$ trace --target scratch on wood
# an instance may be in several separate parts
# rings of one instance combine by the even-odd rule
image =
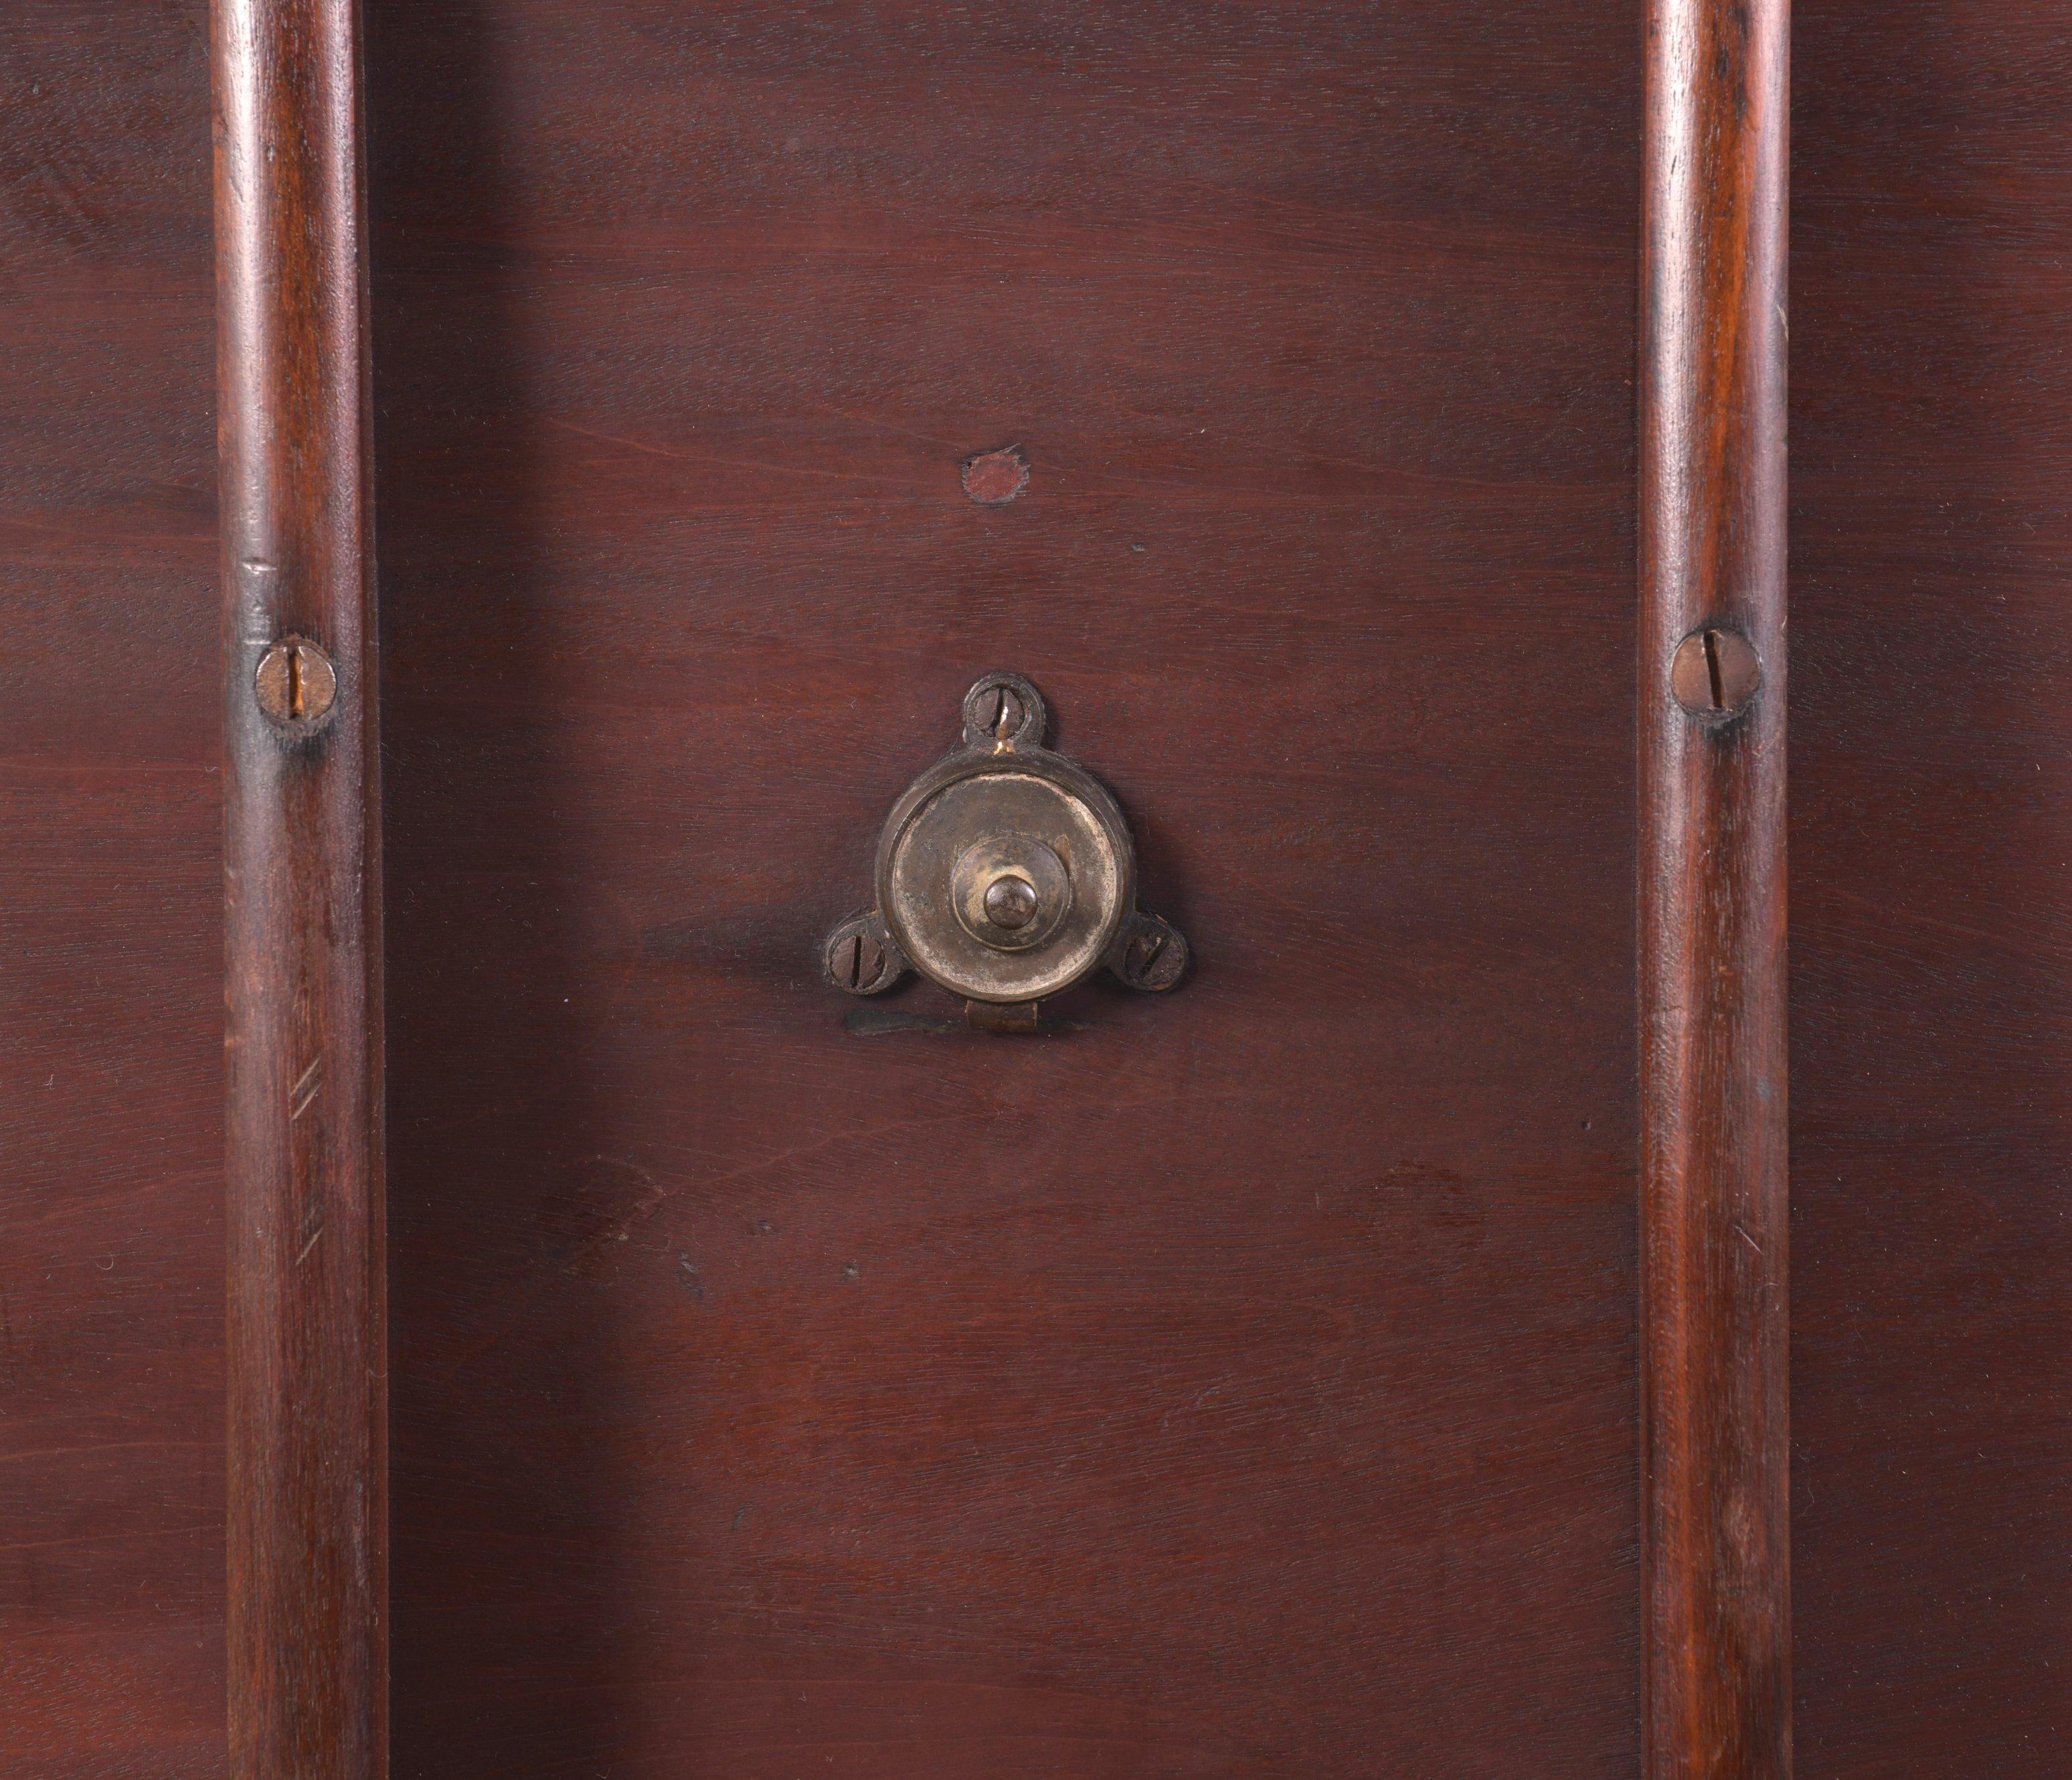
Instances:
[[[291,1102],[290,1124],[297,1121],[310,1106],[321,1089],[323,1053],[320,1050],[289,1091]]]

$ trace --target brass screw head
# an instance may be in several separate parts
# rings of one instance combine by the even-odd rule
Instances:
[[[275,726],[297,734],[311,734],[328,719],[335,706],[337,686],[335,670],[327,653],[319,645],[304,638],[290,636],[271,646],[261,658],[255,676],[255,693],[261,712]]]
[[[1167,990],[1177,985],[1188,963],[1187,944],[1178,931],[1161,921],[1143,920],[1126,943],[1119,975],[1129,987],[1154,993]]]
[[[848,935],[835,954],[834,967],[844,985],[853,993],[865,993],[876,985],[885,970],[886,961],[882,946],[868,932],[858,931]]]
[[[981,678],[966,694],[963,706],[965,745],[985,745],[997,748],[1011,747],[1022,743],[1038,746],[1043,741],[1045,713],[1040,695],[1018,676],[996,672]]]
[[[869,996],[890,987],[902,974],[902,965],[886,944],[874,917],[857,915],[844,921],[828,935],[824,951],[824,967],[828,980],[837,988],[853,995]]]
[[[1018,732],[1025,718],[1025,709],[1018,695],[1012,687],[1002,686],[989,689],[978,701],[980,727],[998,740],[1011,740]]]
[[[1689,715],[1712,722],[1722,722],[1739,714],[1753,696],[1761,679],[1761,662],[1753,647],[1737,631],[1708,624],[1691,632],[1680,641],[1671,665],[1671,689],[1679,706]]]

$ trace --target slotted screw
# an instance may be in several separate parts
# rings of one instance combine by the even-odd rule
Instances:
[[[254,691],[261,713],[278,726],[302,729],[319,723],[330,713],[336,697],[336,673],[330,657],[320,646],[305,639],[290,636],[272,646],[263,654],[255,674]]]
[[[844,946],[840,972],[844,985],[853,993],[862,993],[875,985],[883,972],[886,960],[882,947],[867,932],[859,931],[850,935]]]
[[[1761,678],[1761,662],[1753,647],[1735,631],[1708,625],[1690,633],[1680,641],[1671,662],[1671,689],[1679,706],[1692,716],[1720,722],[1740,713],[1754,694]]]
[[[988,689],[979,701],[979,727],[1000,741],[1011,740],[1019,732],[1026,716],[1026,707],[1020,696],[1009,686],[1002,685]]]
[[[1124,949],[1120,975],[1128,987],[1155,992],[1170,989],[1179,980],[1186,964],[1186,945],[1177,932],[1161,922],[1146,922],[1131,936]]]
[[[871,919],[858,916],[842,923],[828,939],[824,965],[829,979],[836,987],[852,994],[867,996],[890,986],[898,970],[894,956]]]

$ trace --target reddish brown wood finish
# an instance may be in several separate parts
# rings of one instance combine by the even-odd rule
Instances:
[[[229,1740],[233,1780],[373,1780],[385,1771],[385,1424],[379,844],[355,9],[349,0],[216,0],[212,23],[216,105],[226,883]],[[253,679],[266,649],[287,635],[314,639],[335,662],[338,695],[328,725],[310,736],[282,734],[261,715]]]
[[[998,6],[441,2],[368,11],[393,1005],[397,1772],[413,1780],[1603,1780],[1638,1768],[1633,935],[1632,301],[1638,229],[1638,15],[1597,0]],[[891,799],[953,739],[964,687],[996,664],[1026,669],[1136,821],[1147,893],[1195,942],[1198,973],[1170,998],[1091,985],[1054,1039],[850,1033],[818,966],[820,935],[857,902]],[[973,500],[965,465],[1013,444],[1029,475],[1011,502]],[[919,987],[897,1009],[955,1013]]]
[[[1648,14],[1640,438],[1641,713],[1640,1037],[1646,1773],[1650,1780],[1782,1780],[1790,1773],[1785,983],[1785,247],[1789,14],[1784,0],[1654,0]],[[1740,714],[1716,721],[1690,713],[1673,696],[1671,664],[1686,634],[1709,625],[1737,631],[1760,659],[1760,683]]]
[[[2066,1642],[2072,1611],[2072,6],[2064,0],[1801,1],[1795,11],[1792,499],[1793,624],[1792,1047],[1794,1634],[1800,1767],[1816,1780],[2062,1780],[2072,1765]]]
[[[1601,1326],[1631,1281],[1630,1238],[1610,1205],[1631,1161],[1538,1129],[1610,1073],[1587,1057],[1533,1086],[1539,997],[1610,1031],[1594,978],[1617,977],[1629,639],[1584,586],[1616,572],[1614,433],[1595,385],[1477,380],[1477,351],[1572,376],[1580,360],[1531,334],[1531,300],[1615,368],[1630,23],[1557,11],[1513,65],[1479,8],[1459,33],[1390,8],[1398,183],[1306,212],[1275,203],[1257,114],[1210,137],[1174,109],[1166,140],[1223,181],[1130,216],[1144,240],[1139,313],[1185,315],[1153,273],[1206,289],[1219,375],[1267,338],[1219,269],[1226,237],[1295,314],[1334,253],[1453,340],[1418,342],[1468,392],[1452,420],[1373,403],[1389,486],[1362,530],[1365,467],[1257,446],[1234,470],[1181,428],[1024,400],[1018,305],[1100,390],[1170,390],[1178,356],[1059,323],[1072,279],[1112,263],[1052,253],[1014,263],[1003,230],[1059,211],[1043,129],[1074,93],[1038,57],[1020,133],[970,122],[975,174],[929,134],[943,92],[985,98],[985,64],[950,57],[946,86],[856,49],[857,30],[905,14],[832,14],[848,58],[797,35],[808,10],[461,5],[383,8],[406,662],[412,1388],[407,1770],[578,1774],[600,1749],[673,1780],[694,1756],[750,1774],[1286,1772],[1268,1735],[1358,1665],[1413,1684],[1404,1772],[1633,1772],[1638,1753],[1608,1726],[1606,1685],[1638,1647],[1561,1511],[1580,1493],[1610,1586],[1631,1595],[1630,1530],[1601,1506],[1622,1457],[1605,1433]],[[2058,1780],[2072,1593],[2072,1227],[2065,1217],[2069,9],[2058,0],[1800,0],[1792,549],[1794,1717],[1802,1769],[1832,1780]],[[23,0],[0,10],[0,1771],[32,1780],[219,1780],[223,1772],[220,1002],[205,21],[198,5]],[[1252,1045],[1281,996],[1382,1007],[1398,1024],[1301,1013],[1305,1067],[1377,1042],[1449,1131],[1442,1174],[1362,1176],[1364,1141],[1296,1099],[1281,1119],[1291,1168],[1329,1192],[1260,1266],[1263,1193],[1219,1215],[1143,1142],[1079,1194],[1032,1200],[965,1151],[940,1190],[855,1158],[837,1114],[956,1138],[957,1096],[984,1100],[983,1134],[1035,1124],[1034,1091],[962,1078],[882,1103],[823,1067],[805,966],[770,989],[829,908],[791,886],[867,860],[868,830],[964,664],[874,717],[886,658],[1024,654],[1064,601],[1067,721],[1223,935],[1186,993],[1230,998],[1176,1059],[1179,1002],[1063,1091],[1186,1139],[1174,1108],[1251,1091],[1217,1046]],[[1400,858],[1371,838],[1351,861],[1408,884],[1410,947],[1393,977],[1321,968],[1344,920],[1307,897],[1309,802],[1257,816],[1272,773],[1240,760],[1242,784],[1194,781],[1178,741],[1132,751],[1175,708],[1158,670],[1223,662],[1258,736],[1380,690],[1420,757],[1390,779]],[[866,752],[802,789],[739,736],[767,734],[775,657],[809,668],[808,702],[853,698]],[[969,604],[909,571],[918,545],[861,556],[921,605],[910,631],[844,632],[847,531],[932,524]],[[1133,538],[1177,567],[1151,573],[1153,643],[1059,588]],[[1568,1291],[1525,1332],[1520,1388],[1547,1400],[1497,1441],[1461,1430],[1522,1306]],[[1276,631],[1268,598],[1244,602],[1215,578],[1289,553],[1324,582],[1322,630]],[[1469,564],[1562,564],[1527,668]],[[1519,1101],[1514,1168],[1474,1123],[1502,1097],[1443,1091],[1458,1032],[1418,998],[1495,1038],[1476,1059]],[[1375,1616],[1287,1620],[1248,1668],[1233,1597],[1260,1616],[1328,1572]],[[962,531],[956,466],[1026,441],[1030,483]],[[660,423],[622,436],[704,461],[595,461],[546,419]],[[1345,664],[1422,634],[1389,603],[1408,588],[1445,635],[1404,671],[1338,684]],[[1216,100],[1244,92],[1271,40],[1209,10]],[[1149,102],[1117,72],[1133,35],[1112,28],[1072,64],[1094,105]],[[931,208],[844,105],[878,106],[935,182],[968,182]],[[768,869],[736,888],[697,875],[758,821],[779,833]],[[740,394],[697,411],[641,373],[717,344],[696,373]],[[849,267],[868,327],[790,290],[787,273]],[[1516,872],[1548,908],[1475,911],[1476,856]],[[1249,402],[1285,448],[1306,388],[1289,362]],[[745,84],[773,144],[684,109]],[[873,1305],[894,1256],[940,1307],[923,1318]],[[1367,1515],[1385,1562],[1330,1544],[1318,1506]],[[1434,1640],[1466,1641],[1495,1679],[1444,1692]],[[598,329],[605,260],[626,269],[613,294],[676,311]],[[1310,1462],[1327,1438],[1388,1481],[1330,1487]],[[1344,559],[1363,549],[1398,572],[1364,615]],[[927,343],[947,310],[1009,387]],[[1526,961],[1493,1001],[1449,949]],[[1364,1351],[1299,1320],[1385,1319],[1390,1342]],[[730,1181],[707,1152],[796,1126]],[[642,532],[613,550],[583,531],[586,499]],[[695,662],[711,714],[652,695]],[[574,603],[625,568],[649,578],[598,611]],[[1550,664],[1578,717],[1537,728]],[[1335,1275],[1301,1240],[1322,1230],[1356,1253]],[[1234,1480],[1204,1509],[1194,1460],[1218,1459]],[[930,390],[871,384],[874,364],[927,370]],[[1198,1140],[1182,1161],[1223,1186],[1227,1160]],[[631,348],[627,369],[581,361],[593,338]]]
[[[0,1771],[15,1780],[220,1780],[224,1772],[220,868],[206,14],[199,3],[109,6],[100,0],[16,0],[0,10]]]

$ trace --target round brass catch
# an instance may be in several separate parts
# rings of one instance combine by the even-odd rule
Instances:
[[[1040,693],[1020,675],[995,672],[980,680],[963,701],[964,742],[918,779],[896,802],[881,835],[875,871],[876,907],[841,924],[828,941],[828,979],[850,993],[878,993],[909,967],[967,1003],[997,1009],[1031,1008],[1107,964],[1133,987],[1164,989],[1177,981],[1187,952],[1177,931],[1136,909],[1136,860],[1127,822],[1111,793],[1076,763],[1043,746],[1047,713]],[[991,1030],[1028,1030],[1028,1019],[987,1018]],[[862,968],[858,959],[886,961],[876,972]],[[1154,956],[1165,960],[1156,971],[1140,967]]]

